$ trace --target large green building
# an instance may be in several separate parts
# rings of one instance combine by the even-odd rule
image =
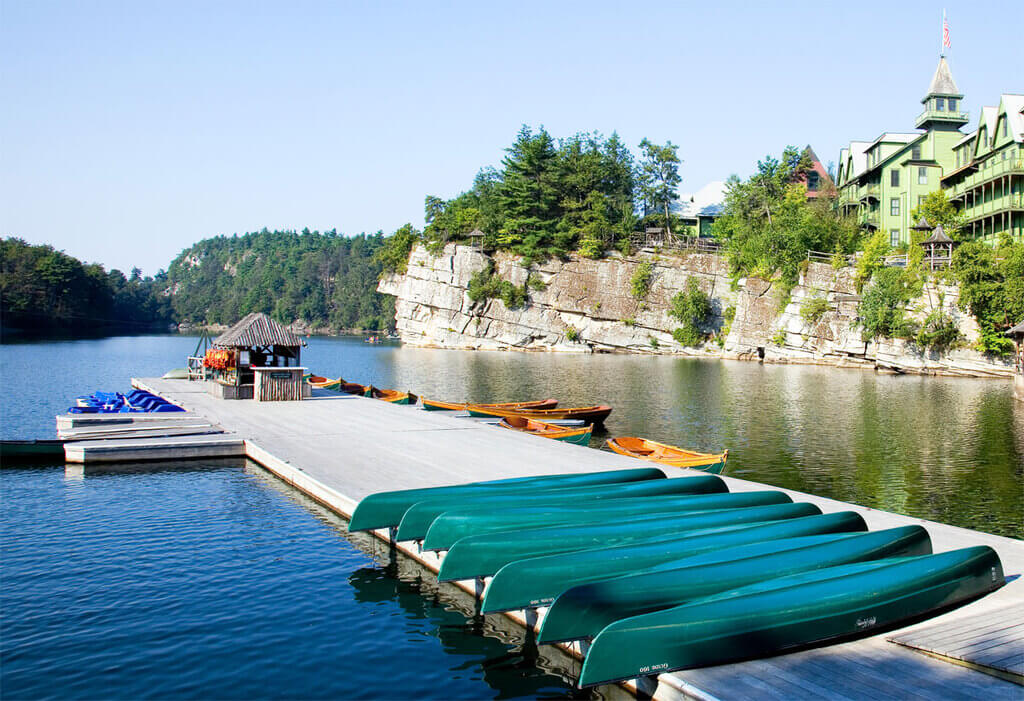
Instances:
[[[1024,238],[1024,95],[1003,94],[997,107],[983,107],[975,132],[965,134],[960,129],[969,123],[969,115],[961,109],[963,96],[957,87],[945,57],[941,58],[923,102],[924,109],[915,122],[916,132],[884,133],[872,142],[854,141],[840,151],[836,184],[839,191],[839,206],[846,211],[856,213],[864,228],[886,231],[893,247],[910,242],[911,213],[930,192],[941,188],[964,214],[967,235],[993,242],[1005,231],[1018,240]]]

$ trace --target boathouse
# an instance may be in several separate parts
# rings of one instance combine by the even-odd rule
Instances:
[[[305,369],[301,365],[301,347],[305,345],[303,340],[267,315],[259,312],[249,314],[215,339],[203,358],[204,374],[211,394],[224,399],[253,399],[260,401],[300,400],[304,391],[303,373]]]

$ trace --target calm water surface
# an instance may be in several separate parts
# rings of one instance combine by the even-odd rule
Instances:
[[[97,470],[56,467],[0,470],[0,695],[7,697],[351,697],[416,696],[427,698],[564,696],[572,693],[557,660],[537,659],[536,650],[496,621],[472,617],[472,604],[407,563],[373,555],[374,544],[347,538],[340,520],[295,495],[253,465],[192,463]],[[595,448],[609,435],[639,435],[707,451],[730,448],[729,475],[1014,537],[1024,536],[1024,405],[1013,402],[1009,382],[886,376],[861,371],[656,357],[457,352],[368,345],[356,339],[313,338],[304,353],[304,364],[320,374],[406,389],[439,399],[493,401],[558,397],[564,405],[606,402],[615,408]],[[127,388],[130,375],[156,375],[182,364],[196,340],[176,335],[0,345],[0,433],[5,438],[53,436],[53,418],[80,393]]]

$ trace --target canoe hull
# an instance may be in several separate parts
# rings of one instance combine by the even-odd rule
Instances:
[[[613,522],[617,519],[671,512],[683,512],[791,503],[791,497],[776,490],[738,493],[690,494],[600,499],[581,504],[534,506],[512,508],[454,509],[440,514],[431,524],[423,540],[423,550],[448,550],[462,537],[494,532],[560,525]]]
[[[554,399],[541,400],[522,402],[483,404],[479,406],[490,408],[509,409],[551,409],[557,407],[558,401]],[[424,398],[420,398],[424,409],[430,411],[457,411],[466,409],[468,403],[457,403],[445,402]]]
[[[576,501],[593,503],[600,500],[644,496],[719,493],[726,492],[727,488],[720,478],[708,475],[668,480],[650,480],[627,484],[604,484],[581,487],[554,487],[528,494],[494,495],[475,495],[468,499],[461,496],[432,500],[426,500],[415,504],[406,511],[399,525],[396,540],[420,540],[425,537],[434,520],[443,513],[454,509],[477,508],[497,509],[547,505],[565,505]]]
[[[593,641],[581,671],[580,687],[585,687],[653,674],[773,655],[790,649],[877,632],[903,622],[935,614],[987,594],[1005,584],[999,556],[988,546],[977,546],[935,555],[890,559],[831,568],[778,579],[699,600],[690,604],[618,621],[604,628]]]
[[[592,637],[615,621],[685,604],[689,601],[758,582],[803,572],[871,560],[931,553],[931,541],[926,531],[920,526],[914,525],[869,533],[799,537],[723,548],[707,554],[665,561],[644,572],[635,571],[616,579],[607,578],[566,588],[551,605],[544,622],[543,641],[549,643]]]
[[[641,438],[629,437],[617,437],[607,441],[608,448],[617,454],[658,463],[673,467],[693,469],[719,474],[723,471],[728,457],[728,449],[721,454],[707,454],[686,450]]]
[[[628,543],[670,534],[764,521],[782,520],[820,514],[820,510],[814,505],[806,503],[791,503],[707,512],[631,520],[604,525],[564,526],[495,533],[459,539],[442,561],[438,576],[438,581],[449,581],[491,576],[511,562],[537,556],[584,550],[599,547]]]
[[[508,410],[497,408],[489,408],[481,405],[469,404],[467,410],[471,416],[482,418],[496,417],[500,418],[511,417],[522,417],[542,421],[550,419],[578,419],[590,424],[601,425],[612,411],[610,406],[605,405],[586,407],[574,407],[554,409],[532,409]]]
[[[576,427],[567,427],[522,417],[503,417],[497,425],[501,428],[578,445],[588,445],[592,434],[592,426]]]
[[[665,479],[665,475],[659,468],[645,468],[583,473],[568,473],[533,476],[464,484],[374,493],[361,500],[354,511],[349,524],[349,531],[370,530],[397,526],[408,508],[420,501],[448,496],[470,496],[474,494],[498,494],[577,486],[623,483]]]

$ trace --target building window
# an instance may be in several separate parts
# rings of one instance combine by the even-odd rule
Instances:
[[[923,204],[925,200],[926,196],[922,195],[918,195],[917,205],[919,209]]]
[[[900,202],[899,198],[891,198],[890,205],[890,214],[893,216],[898,216],[900,213]]]
[[[807,190],[813,192],[818,190],[819,182],[819,174],[815,171],[810,171],[807,175]]]
[[[912,148],[912,160],[921,160],[921,146],[916,146]]]
[[[1005,116],[1004,116],[1002,124],[1002,133],[1003,137],[1007,137],[1008,135],[1008,122]]]
[[[1001,160],[1004,160],[1004,162],[1007,158],[1007,152],[1004,150],[1002,153]]]
[[[890,185],[893,187],[899,187],[899,170],[895,169],[890,170]]]
[[[961,164],[961,151],[957,150],[959,151],[956,151],[956,167],[959,168]]]
[[[937,97],[935,101],[936,109],[938,111],[945,111],[945,100],[941,97]]]
[[[890,232],[890,246],[894,247],[898,247],[900,240],[900,229],[891,229]]]
[[[918,167],[918,184],[923,185],[928,185],[928,174],[927,167]]]
[[[957,108],[957,100],[954,98],[947,98],[948,107],[949,112],[955,112]]]

